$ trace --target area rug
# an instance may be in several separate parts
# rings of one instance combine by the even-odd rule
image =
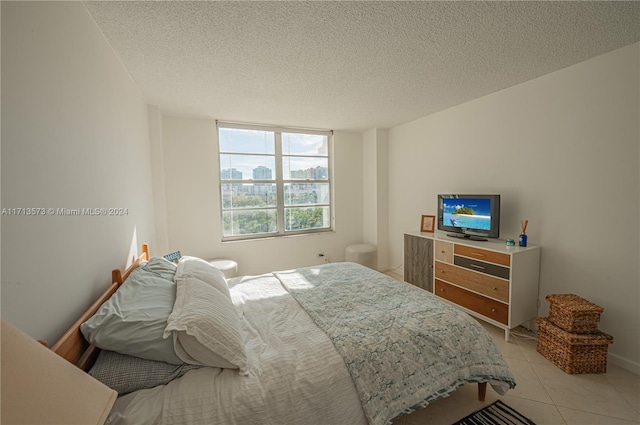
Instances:
[[[477,411],[457,422],[453,425],[535,425],[535,423],[530,419],[521,414],[514,409],[499,400]]]

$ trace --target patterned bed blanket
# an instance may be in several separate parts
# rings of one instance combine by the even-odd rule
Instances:
[[[427,292],[355,263],[333,263],[324,265],[274,273],[281,283],[328,336],[342,356],[356,388],[364,411],[370,424],[390,424],[395,418],[418,409],[447,396],[466,383],[487,382],[501,395],[515,386],[514,378],[490,336],[477,321]]]

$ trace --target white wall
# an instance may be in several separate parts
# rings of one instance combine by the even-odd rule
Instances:
[[[520,219],[529,219],[529,243],[542,246],[539,316],[548,313],[547,294],[573,292],[604,307],[600,328],[614,336],[614,343],[609,349],[612,361],[640,373],[640,278],[638,266],[639,250],[639,145],[639,45],[635,44],[525,83],[392,129],[389,134],[390,200],[390,262],[402,262],[404,231],[418,231],[420,214],[435,214],[437,193],[498,193],[502,195],[501,238],[518,237]]]
[[[168,234],[166,193],[166,183],[164,173],[164,154],[162,120],[162,116],[159,106],[148,105],[148,111],[149,133],[150,153],[151,169],[155,218],[156,252],[161,253],[166,253],[170,252],[169,248]]]
[[[364,199],[363,218],[364,243],[375,245],[377,250],[378,269],[385,271],[396,266],[389,266],[388,259],[388,180],[388,130],[375,128],[367,131],[362,135],[363,151],[363,195]]]
[[[169,251],[180,250],[183,255],[192,255],[204,258],[230,258],[239,262],[239,274],[258,274],[270,271],[323,263],[322,259],[317,257],[317,253],[323,253],[332,261],[344,261],[345,246],[363,241],[362,218],[363,204],[362,185],[362,141],[360,133],[336,132],[334,139],[334,156],[333,171],[335,186],[335,209],[336,213],[335,232],[282,238],[273,238],[251,241],[221,242],[219,174],[219,166],[217,156],[217,132],[214,120],[163,116],[164,177],[166,184],[167,220],[169,232]]]
[[[2,2],[2,141],[1,198],[2,208],[40,207],[45,208],[128,208],[128,214],[123,216],[47,216],[3,215],[1,220],[2,234],[2,316],[32,336],[53,343],[109,284],[111,269],[126,264],[131,242],[154,242],[154,230],[146,101],[98,29],[81,2]]]

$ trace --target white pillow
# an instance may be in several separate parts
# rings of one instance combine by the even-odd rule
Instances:
[[[173,343],[163,337],[167,322],[167,318],[171,313],[176,301],[176,285],[173,281],[160,277],[160,275],[140,266],[132,272],[119,289],[100,308],[95,315],[81,325],[81,332],[88,342],[102,349],[150,360],[162,361],[177,365],[183,361],[176,355]]]
[[[183,256],[180,260],[174,278],[176,282],[187,277],[192,277],[209,284],[223,293],[230,298],[230,291],[225,276],[223,272],[206,261],[196,257]]]
[[[207,347],[203,345],[194,337],[184,332],[173,332],[173,339],[174,349],[180,359],[191,366],[202,365],[214,365],[221,368],[237,369],[238,366],[228,361],[223,357],[212,351]]]
[[[240,374],[246,374],[247,368],[247,359],[244,345],[241,334],[240,319],[230,299],[212,286],[193,277],[186,277],[177,281],[176,301],[172,312],[167,321],[167,325],[164,332],[164,338],[173,337],[176,353],[180,359],[187,363],[214,367],[240,369]]]

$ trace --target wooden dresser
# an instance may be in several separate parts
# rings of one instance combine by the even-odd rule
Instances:
[[[536,246],[521,247],[515,246],[506,246],[504,240],[474,241],[454,238],[438,233],[412,233],[405,236],[429,239],[434,243],[433,256],[425,262],[433,266],[433,284],[429,285],[435,295],[453,304],[472,315],[501,328],[505,331],[505,339],[508,340],[510,330],[525,322],[537,317],[539,274],[540,248]],[[405,258],[414,256],[410,253],[405,252]],[[405,244],[405,250],[413,245]],[[417,272],[412,270],[413,276]]]

